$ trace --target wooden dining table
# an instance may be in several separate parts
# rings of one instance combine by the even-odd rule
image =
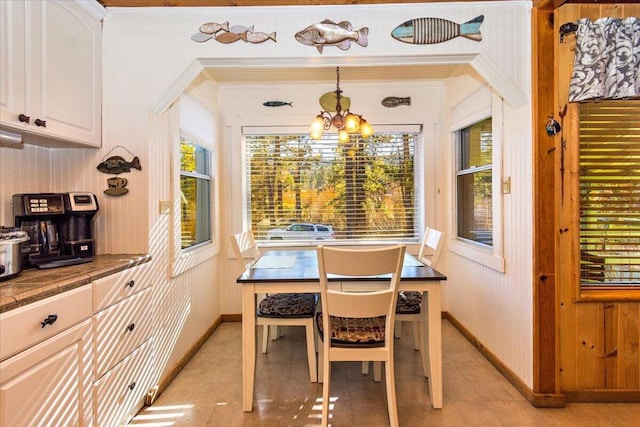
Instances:
[[[237,278],[237,282],[242,286],[242,341],[243,411],[252,412],[255,380],[257,343],[256,322],[257,294],[264,294],[300,292],[305,293],[320,293],[320,286],[316,249],[305,250],[268,250]],[[410,254],[406,254],[403,265],[400,288],[405,291],[418,291],[423,293],[423,299],[420,324],[423,329],[420,345],[423,373],[428,380],[432,406],[437,409],[442,408],[442,345],[441,322],[441,282],[447,279],[443,274],[423,264]],[[348,290],[374,290],[384,286],[385,276],[369,276],[355,279],[336,276],[330,276],[329,282],[335,289]]]

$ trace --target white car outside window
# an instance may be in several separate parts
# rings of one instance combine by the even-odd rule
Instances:
[[[333,227],[321,224],[299,223],[294,223],[283,229],[273,229],[268,231],[266,238],[268,240],[319,240],[334,239]]]

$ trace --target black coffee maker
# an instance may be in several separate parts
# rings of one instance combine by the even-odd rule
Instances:
[[[15,222],[15,226],[26,232],[30,239],[29,250],[25,251],[24,266],[30,266],[44,269],[84,263],[92,261],[95,253],[95,241],[92,230],[92,218],[99,208],[95,194],[84,192],[70,192],[68,193],[45,193],[19,194],[13,195],[13,206]]]

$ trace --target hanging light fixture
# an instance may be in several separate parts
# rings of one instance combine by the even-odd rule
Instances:
[[[314,139],[320,139],[324,130],[328,130],[333,126],[338,130],[339,142],[349,142],[349,134],[359,132],[365,139],[373,134],[373,130],[370,124],[360,115],[350,112],[348,108],[343,111],[341,104],[341,96],[342,92],[340,88],[339,71],[339,67],[336,67],[337,81],[335,94],[336,98],[335,115],[332,115],[329,111],[323,110],[317,115],[311,125],[311,137]]]

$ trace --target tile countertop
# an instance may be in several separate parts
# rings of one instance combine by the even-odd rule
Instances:
[[[117,254],[115,255],[97,255],[92,262],[76,265],[42,270],[34,268],[25,269],[15,277],[0,282],[0,313],[12,310],[45,298],[85,285],[95,280],[150,261],[152,256],[146,254],[142,255],[134,254]]]

